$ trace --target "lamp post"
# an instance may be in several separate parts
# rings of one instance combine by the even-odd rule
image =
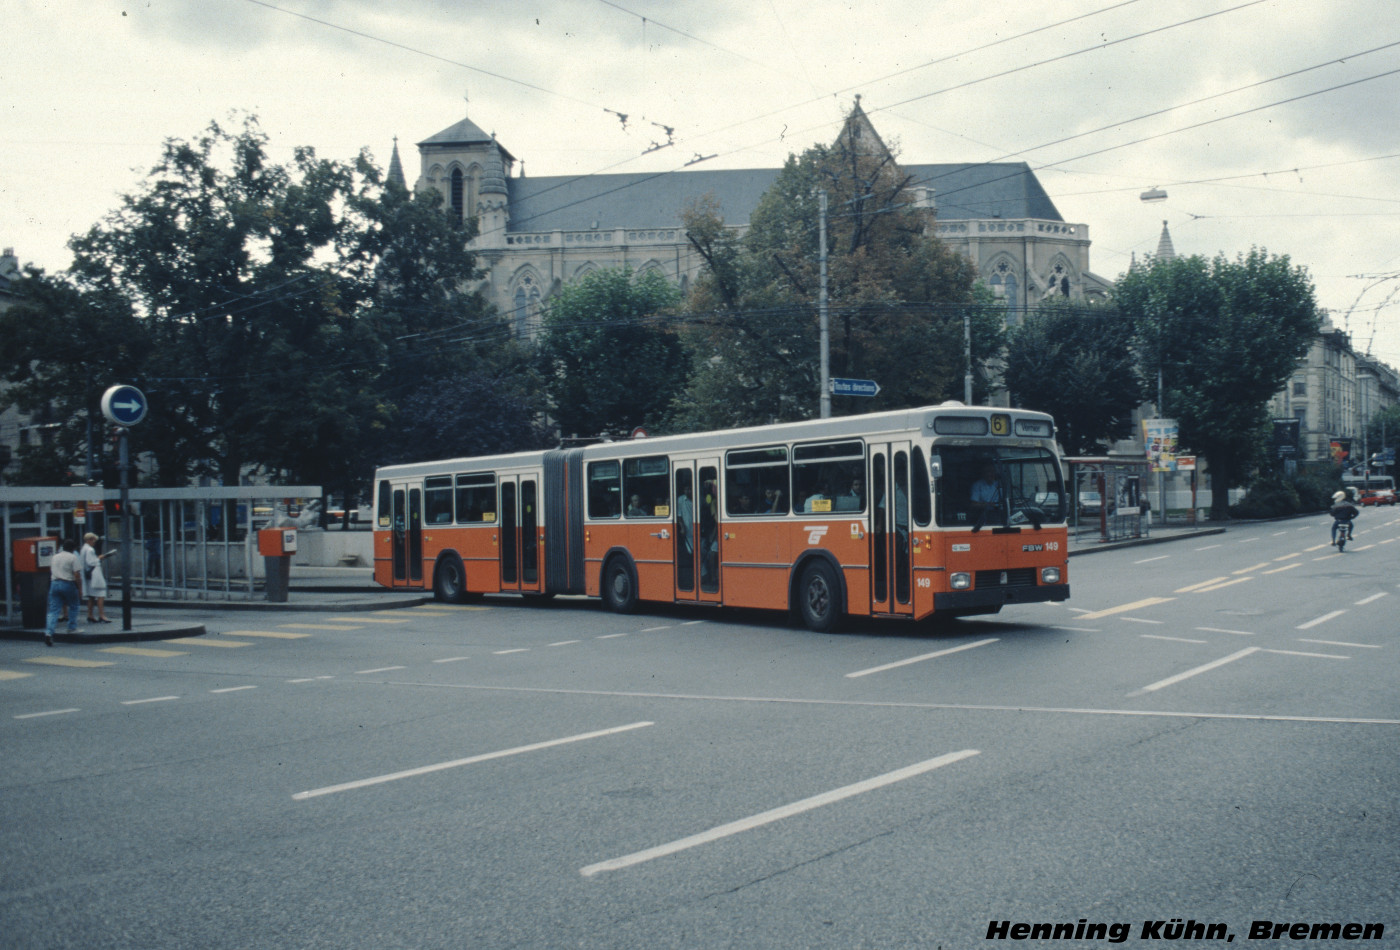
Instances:
[[[1159,419],[1165,419],[1164,404],[1164,385],[1162,365],[1162,349],[1161,342],[1162,328],[1159,321],[1157,332],[1157,364],[1157,389],[1156,414]],[[1165,472],[1159,467],[1157,472],[1158,510],[1163,525],[1166,525],[1167,511],[1165,492]],[[1140,201],[1146,204],[1156,204],[1165,201],[1169,194],[1164,190],[1154,186],[1140,194]],[[1196,515],[1193,496],[1191,512],[1191,522],[1194,523]]]
[[[1369,416],[1369,396],[1370,384],[1376,377],[1367,371],[1356,375],[1361,389],[1361,430],[1363,446],[1362,454],[1363,474],[1363,490],[1369,489],[1369,476],[1370,460],[1368,440]]]

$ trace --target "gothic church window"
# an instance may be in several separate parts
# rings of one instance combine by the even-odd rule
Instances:
[[[1019,325],[1022,321],[1022,310],[1018,282],[1009,262],[1003,259],[997,263],[990,279],[989,284],[994,294],[1004,302],[1006,309],[1006,322],[1008,326]]]
[[[516,334],[521,337],[532,335],[539,325],[541,293],[532,275],[526,274],[517,286],[513,296],[512,321]]]
[[[450,205],[454,216],[459,221],[464,220],[464,177],[461,170],[454,168],[451,175],[450,190]]]

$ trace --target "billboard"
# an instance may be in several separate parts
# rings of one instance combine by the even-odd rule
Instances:
[[[1147,457],[1154,472],[1169,472],[1177,470],[1176,462],[1178,451],[1179,428],[1176,419],[1144,419],[1142,422],[1144,443]]]

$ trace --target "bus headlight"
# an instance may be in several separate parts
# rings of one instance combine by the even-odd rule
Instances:
[[[1061,570],[1057,567],[1046,567],[1041,569],[1040,575],[1041,583],[1049,585],[1059,584],[1061,581]]]
[[[970,573],[962,572],[958,572],[950,575],[950,587],[954,590],[962,590],[969,589],[972,585],[972,578]]]

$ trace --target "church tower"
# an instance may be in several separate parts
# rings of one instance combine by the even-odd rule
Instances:
[[[442,195],[444,207],[459,220],[477,217],[479,237],[472,244],[473,249],[483,251],[489,261],[492,252],[504,250],[509,214],[507,182],[515,161],[510,153],[469,119],[464,117],[461,121],[417,144],[420,155],[422,172],[416,184],[417,189],[434,189]]]

